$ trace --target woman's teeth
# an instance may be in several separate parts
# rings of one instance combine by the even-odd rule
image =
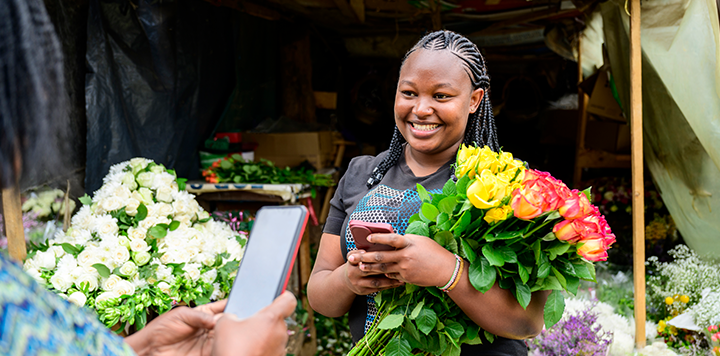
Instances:
[[[426,125],[424,125],[412,123],[412,126],[416,129],[420,131],[430,131],[440,126],[438,124]]]

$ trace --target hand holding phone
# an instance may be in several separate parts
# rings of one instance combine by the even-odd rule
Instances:
[[[371,243],[366,239],[370,234],[377,233],[394,233],[393,229],[390,224],[382,223],[370,223],[358,220],[350,220],[349,225],[350,231],[355,241],[357,248],[370,252],[371,251],[388,251],[395,250],[395,247],[383,244],[375,243]]]

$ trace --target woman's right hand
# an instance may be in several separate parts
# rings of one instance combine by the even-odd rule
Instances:
[[[368,295],[382,290],[394,288],[403,285],[404,283],[395,279],[387,278],[383,272],[371,272],[360,270],[360,255],[364,254],[365,250],[355,250],[348,252],[347,261],[344,266],[344,280],[346,285],[351,291],[357,295]],[[361,264],[367,264],[363,262]]]

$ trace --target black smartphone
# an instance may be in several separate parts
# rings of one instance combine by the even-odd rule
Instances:
[[[286,289],[292,268],[308,218],[307,209],[301,206],[266,206],[258,210],[239,269],[227,302],[225,312],[235,314],[238,318],[243,319],[250,317],[269,304]]]

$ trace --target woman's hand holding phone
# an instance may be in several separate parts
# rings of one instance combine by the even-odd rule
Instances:
[[[361,256],[367,252],[363,250],[349,251],[347,257],[349,261],[343,266],[344,270],[345,284],[355,295],[366,295],[383,290],[397,287],[405,283],[398,280],[389,278],[381,272],[369,272],[361,270],[360,265]]]

